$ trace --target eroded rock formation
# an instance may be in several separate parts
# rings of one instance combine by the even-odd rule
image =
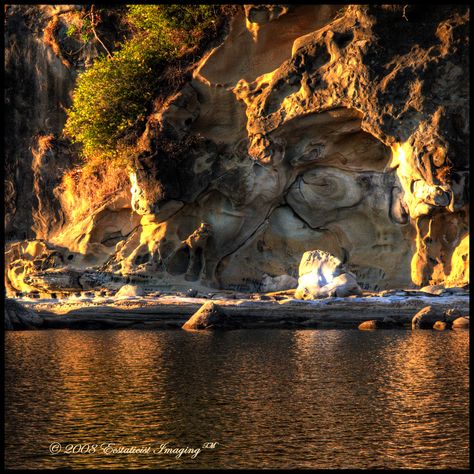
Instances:
[[[78,74],[103,51],[102,47],[94,38],[83,45],[67,33],[68,28],[77,22],[76,13],[81,9],[81,5],[4,5],[5,19],[4,29],[5,49],[5,199],[5,230],[7,239],[48,238],[50,232],[55,232],[65,223],[64,212],[53,191],[60,181],[64,172],[78,159],[68,142],[60,138],[66,118],[66,109],[71,103],[71,94]],[[113,26],[114,11],[110,10],[110,15],[105,15],[103,24],[108,33],[101,36],[111,49],[117,35]]]
[[[59,231],[55,220],[35,219],[36,236],[74,254],[70,268],[84,270],[93,267],[113,276],[147,275],[157,285],[206,286],[254,291],[264,289],[268,278],[296,277],[301,256],[306,250],[321,249],[341,259],[363,288],[378,289],[426,284],[465,285],[468,281],[468,99],[468,36],[469,16],[468,6],[408,6],[321,5],[281,6],[247,5],[233,17],[227,37],[196,65],[191,81],[150,115],[128,186],[79,221],[68,218]],[[22,289],[23,276],[34,270],[20,269],[21,252],[7,269],[9,288]],[[6,191],[25,193],[9,182]],[[44,182],[35,176],[39,194]],[[58,201],[65,203],[58,190]]]

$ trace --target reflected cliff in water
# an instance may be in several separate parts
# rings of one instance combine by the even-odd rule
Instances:
[[[156,468],[162,467],[319,468],[468,468],[469,336],[468,331],[396,331],[362,332],[354,330],[262,330],[213,333],[190,333],[183,331],[52,331],[6,333],[6,467],[13,468]],[[51,442],[68,443],[114,443],[125,446],[158,446],[167,442],[170,447],[201,447],[206,442],[218,442],[216,449],[203,449],[193,460],[189,455],[147,454],[49,454]]]

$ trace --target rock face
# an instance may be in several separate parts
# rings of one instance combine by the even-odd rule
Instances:
[[[7,199],[9,236],[24,239],[29,225],[35,224],[36,237],[46,239],[50,247],[65,248],[76,253],[71,267],[92,267],[120,275],[149,275],[157,284],[189,287],[189,281],[202,286],[259,292],[265,275],[274,278],[285,275],[295,278],[301,255],[315,247],[336,256],[356,277],[343,277],[344,285],[374,289],[419,285],[463,286],[469,281],[468,210],[468,89],[469,9],[467,5],[443,5],[427,8],[422,5],[302,5],[298,6],[252,5],[240,10],[233,18],[226,38],[196,65],[191,81],[150,115],[128,184],[116,201],[97,206],[85,220],[63,212],[66,200],[58,189],[57,202],[45,191],[47,182],[57,182],[52,167],[47,179],[40,173],[50,167],[52,151],[42,150],[33,171],[29,161],[18,163],[25,146],[14,148],[19,138],[19,125],[12,131],[7,160]],[[23,10],[10,6],[19,25],[9,20],[7,44],[28,48],[16,38],[21,24],[40,14],[39,30],[46,24],[43,10]],[[55,215],[56,219],[21,217],[19,201],[28,212],[32,204],[24,200],[35,178],[44,216]],[[19,254],[14,267],[7,269],[10,288],[21,290],[22,275],[34,272],[27,258]],[[43,116],[55,122],[54,134],[61,130],[63,118],[56,105],[53,114]],[[23,189],[12,177],[18,167],[27,178]],[[52,84],[63,72],[31,80]],[[10,46],[7,71],[12,73],[16,59]],[[33,33],[25,27],[21,41],[30,41]],[[65,67],[59,58],[50,56],[58,71]],[[58,154],[65,153],[60,143],[50,142]],[[74,81],[66,80],[63,87],[68,90]]]
[[[225,329],[235,329],[239,326],[232,320],[232,318],[225,314],[224,310],[221,307],[211,302],[206,303],[195,313],[191,317],[182,327],[184,330]]]
[[[5,159],[5,230],[7,238],[17,239],[46,238],[58,231],[65,222],[65,212],[54,189],[58,186],[65,171],[73,166],[78,160],[70,144],[60,137],[66,119],[65,108],[70,106],[72,90],[79,72],[103,51],[102,46],[93,37],[84,45],[66,33],[70,25],[77,26],[75,16],[81,9],[82,5],[5,5]],[[111,9],[110,14],[103,14],[103,28],[108,28],[108,32],[100,31],[103,40],[111,49],[116,38],[113,23],[114,13]]]
[[[33,311],[23,306],[15,300],[7,298],[5,301],[5,309],[4,330],[17,330],[34,329],[42,327],[43,323],[43,319]]]
[[[332,255],[323,251],[317,250],[306,252],[303,256],[299,268],[299,274],[298,287],[295,293],[295,298],[300,299],[312,299],[331,296],[344,297],[352,295],[360,295],[362,292],[356,280],[355,275],[347,271],[343,263],[338,259]]]

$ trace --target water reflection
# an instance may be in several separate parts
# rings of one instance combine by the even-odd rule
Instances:
[[[468,467],[468,332],[396,331],[365,332],[348,330],[259,330],[201,334],[180,331],[49,331],[6,334],[6,466],[12,468],[121,468],[186,467],[367,468]],[[126,454],[107,456],[100,453],[83,455],[49,455],[48,446],[52,441],[82,443],[114,442],[129,446],[159,445],[167,442],[176,447],[198,447],[209,440],[221,443],[215,450],[203,450],[194,460],[184,456],[178,460],[168,455]]]

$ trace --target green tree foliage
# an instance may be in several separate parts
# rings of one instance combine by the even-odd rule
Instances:
[[[207,31],[217,23],[219,12],[217,6],[207,5],[130,5],[125,18],[132,32],[130,37],[111,57],[103,56],[97,59],[92,66],[79,76],[73,96],[73,103],[68,112],[65,132],[73,141],[81,144],[83,156],[87,163],[93,164],[105,159],[114,161],[118,159],[117,145],[131,130],[144,122],[151,100],[159,94],[160,74],[168,62],[181,56],[190,48],[197,45],[205,35]]]

